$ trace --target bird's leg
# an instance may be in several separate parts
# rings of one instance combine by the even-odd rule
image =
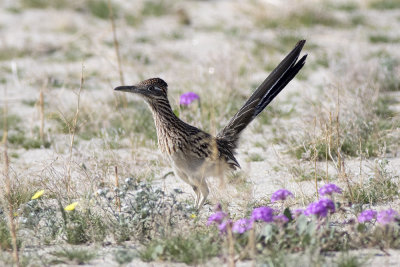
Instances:
[[[197,209],[200,209],[203,205],[206,200],[209,193],[209,189],[207,184],[203,177],[203,179],[201,181],[201,185],[200,183],[199,187],[201,194],[201,200],[198,206],[197,205]]]
[[[197,207],[199,202],[200,196],[200,192],[197,186],[192,185],[192,187],[196,195],[195,206],[196,207]]]
[[[200,196],[200,192],[198,186],[194,185],[193,181],[191,181],[187,175],[183,172],[180,170],[176,168],[174,168],[174,171],[177,176],[185,182],[190,185],[191,185],[196,195],[195,206],[196,207],[197,207],[199,202]]]

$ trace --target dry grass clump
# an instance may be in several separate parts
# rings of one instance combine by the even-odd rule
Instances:
[[[253,15],[255,27],[270,28],[297,29],[300,27],[308,28],[312,27],[321,26],[335,28],[339,28],[359,25],[364,23],[364,19],[357,13],[353,12],[358,6],[351,5],[347,6],[343,5],[334,5],[327,1],[320,4],[310,3],[312,2],[305,3],[292,1],[290,5],[286,6],[284,11],[276,9],[279,7],[272,5],[258,2],[257,5],[250,6],[247,12]],[[352,11],[352,13],[344,18],[335,11],[344,9],[348,11]]]
[[[376,160],[371,168],[371,172],[360,180],[352,183],[351,192],[348,190],[345,191],[344,197],[350,200],[354,203],[363,204],[368,204],[373,205],[377,203],[382,203],[390,201],[394,201],[399,195],[400,181],[400,177],[391,171],[390,171],[388,167],[389,163],[386,159]]]
[[[308,125],[315,125],[313,129],[306,129],[302,138],[291,139],[293,143],[297,148],[291,151],[299,158],[324,160],[329,159],[337,159],[340,153],[352,157],[363,155],[365,157],[374,157],[393,153],[398,149],[396,139],[392,139],[391,134],[399,123],[395,118],[395,114],[391,109],[391,99],[386,97],[383,91],[387,91],[389,80],[380,78],[375,80],[370,77],[387,77],[386,70],[376,67],[372,64],[360,66],[349,62],[340,62],[341,68],[337,70],[337,77],[342,77],[341,81],[326,88],[321,92],[325,99],[321,104],[310,103],[313,108],[314,114],[309,116]]]
[[[395,0],[372,0],[368,1],[368,7],[370,8],[384,10],[396,9],[400,8],[400,4],[399,1]]]
[[[376,82],[381,91],[385,92],[392,91],[400,91],[400,59],[392,56],[387,53],[382,53],[382,55],[378,55],[379,57],[379,71],[376,72],[375,75]]]
[[[149,145],[151,142],[156,143],[156,132],[151,112],[145,104],[141,101],[129,101],[127,107],[115,108],[111,102],[106,105],[103,103],[95,103],[85,102],[81,109],[80,115],[78,119],[76,132],[77,140],[88,140],[99,139],[104,141],[106,146],[112,149],[124,148],[127,147],[137,140],[142,140],[142,145]],[[57,133],[68,134],[68,125],[73,121],[73,107],[67,107],[61,111],[50,112],[48,116]]]

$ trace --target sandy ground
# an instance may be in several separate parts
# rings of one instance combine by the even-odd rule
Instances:
[[[400,10],[383,10],[367,9],[360,0],[362,8],[351,13],[364,17],[366,23],[347,27],[335,27],[323,26],[291,28],[264,28],[254,22],[254,17],[265,12],[265,16],[273,16],[278,9],[283,15],[302,4],[293,0],[291,4],[280,1],[166,1],[170,10],[165,15],[144,17],[137,26],[131,26],[121,16],[116,20],[126,84],[134,83],[144,78],[159,76],[168,81],[170,98],[173,106],[178,105],[180,93],[191,90],[199,94],[203,101],[207,101],[210,93],[217,99],[235,89],[240,97],[246,97],[267,75],[266,64],[276,65],[290,48],[279,49],[281,36],[293,36],[309,40],[304,50],[309,56],[305,69],[308,76],[304,79],[295,79],[282,93],[273,105],[296,106],[296,114],[289,119],[273,118],[273,126],[291,128],[291,124],[303,124],[304,128],[313,128],[304,117],[306,104],[310,100],[324,101],[318,98],[322,88],[342,83],[345,79],[337,75],[341,62],[357,61],[375,52],[383,50],[399,60],[400,51],[399,42],[372,44],[367,40],[370,33],[381,33],[400,38],[399,26]],[[20,55],[0,61],[1,77],[1,87],[6,88],[10,112],[22,117],[25,134],[32,137],[39,122],[38,106],[25,103],[37,101],[40,89],[49,77],[50,83],[45,87],[46,117],[55,112],[71,114],[76,106],[76,93],[83,63],[86,82],[81,97],[81,106],[97,120],[102,120],[105,128],[109,127],[107,113],[113,112],[112,104],[116,97],[112,89],[119,84],[118,68],[112,38],[110,22],[74,8],[56,9],[51,7],[44,9],[26,8],[20,2],[2,1],[0,5],[0,49],[5,55],[10,48],[20,51]],[[296,160],[285,152],[288,148],[282,144],[272,144],[272,125],[261,125],[256,122],[244,132],[237,158],[243,167],[242,171],[247,183],[246,189],[233,185],[219,186],[219,181],[211,180],[212,188],[210,203],[230,200],[232,211],[240,213],[246,202],[261,201],[280,188],[287,188],[299,196],[312,196],[316,190],[313,181],[295,182],[288,169],[295,164],[311,168],[313,163]],[[154,184],[170,190],[180,188],[185,192],[184,197],[193,198],[191,187],[182,183],[177,177],[169,176],[165,182],[160,177],[171,170],[156,148],[156,140],[147,140],[144,147],[140,145],[142,140],[127,141],[129,146],[119,149],[104,149],[101,140],[95,138],[89,141],[80,140],[74,148],[74,163],[86,162],[93,172],[112,180],[114,164],[120,166],[121,176],[141,172],[138,168],[145,168],[150,160],[158,163],[149,170],[155,174]],[[55,122],[46,119],[45,134],[52,137],[53,145],[48,149],[29,149],[12,147],[9,152],[19,155],[10,159],[14,177],[35,181],[51,163],[62,165],[68,158],[69,135],[54,132]],[[365,266],[398,266],[400,261],[400,251],[389,250],[390,257],[377,250],[351,251],[369,259]],[[123,11],[136,17],[143,1],[115,1]],[[92,266],[115,266],[107,248],[98,248],[105,255],[91,262]],[[399,176],[400,157],[398,151],[388,157],[390,170]],[[348,158],[345,165],[349,173],[359,174],[359,158]],[[135,260],[128,266],[182,266],[175,263],[145,263]],[[268,49],[260,55],[251,54],[256,42],[263,42]],[[375,158],[362,161],[362,173],[368,175]],[[312,67],[321,56],[325,56],[330,63],[328,67]],[[190,25],[182,25],[179,10],[183,10],[190,19]],[[335,11],[335,16],[345,21],[349,15],[346,11]],[[249,161],[250,154],[262,155],[263,161]],[[127,96],[128,101],[138,105],[143,105],[136,97]],[[399,200],[381,206],[399,208]],[[319,1],[309,0],[306,5],[320,5]],[[211,204],[204,207],[206,215],[212,208]],[[190,121],[197,126],[202,127],[202,121]],[[399,92],[393,92],[393,98],[399,100]],[[257,5],[271,7],[271,9],[258,9]],[[226,114],[222,120],[227,120],[234,114]],[[255,145],[255,141],[267,144],[261,147]],[[329,162],[329,170],[332,175],[335,171]],[[247,261],[237,266],[251,266]],[[324,169],[326,163],[320,161],[319,166]],[[400,106],[394,103],[393,108],[399,111]],[[238,74],[245,65],[245,74]],[[0,97],[0,102],[3,106],[5,97]],[[226,87],[227,91],[214,91]],[[107,162],[106,166],[97,166]]]

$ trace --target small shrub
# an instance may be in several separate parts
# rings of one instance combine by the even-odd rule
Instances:
[[[68,249],[68,248],[60,250],[49,253],[52,254],[50,255],[57,257],[50,262],[53,264],[76,264],[80,265],[89,263],[90,261],[96,257],[95,253],[87,249],[77,248],[78,249],[72,248]]]
[[[394,175],[387,170],[388,160],[380,160],[374,164],[376,164],[374,168],[374,173],[367,178],[363,183],[361,182],[353,184],[351,187],[352,192],[351,193],[347,190],[345,191],[344,196],[349,199],[353,199],[354,203],[365,204],[372,204],[381,203],[387,201],[393,201],[395,197],[399,195],[399,177]]]
[[[364,265],[364,261],[360,260],[360,258],[356,256],[347,255],[349,254],[347,253],[342,253],[337,262],[337,266],[340,267],[360,267]]]
[[[117,243],[133,239],[148,240],[164,234],[169,231],[171,231],[173,226],[179,221],[185,220],[193,212],[191,207],[182,203],[177,200],[177,195],[180,191],[167,195],[160,189],[155,189],[149,184],[145,182],[139,182],[128,177],[127,183],[123,185],[121,189],[116,188],[112,191],[108,189],[99,189],[96,200],[106,218],[105,223],[113,235]],[[121,211],[118,210],[112,202],[117,194],[121,202]]]
[[[400,42],[400,38],[393,38],[387,35],[378,34],[374,34],[369,36],[369,41],[372,43],[393,43]]]
[[[18,115],[12,114],[8,114],[7,119],[6,117],[7,122],[7,126],[9,130],[21,129],[20,128],[20,124],[22,120]],[[0,129],[1,133],[0,134],[3,134],[4,124],[4,120],[3,109],[1,109],[0,112],[0,119],[1,117],[0,124]]]
[[[316,133],[312,132],[305,132],[303,138],[293,137],[289,139],[292,146],[288,151],[298,159],[316,160],[330,160],[338,158],[338,152],[343,156],[355,157],[361,155],[368,157],[377,157],[383,152],[389,152],[397,142],[394,137],[390,137],[390,133],[393,128],[398,122],[393,119],[394,113],[390,106],[393,100],[387,97],[379,96],[367,107],[363,108],[362,112],[355,112],[352,114],[341,114],[339,125],[335,118],[328,119],[322,115],[318,123],[319,127]],[[338,128],[340,133],[338,134]]]
[[[22,147],[27,150],[31,149],[35,149],[45,147],[43,148],[48,148],[52,145],[51,144],[48,140],[43,141],[39,139],[39,137],[34,138],[26,137],[24,132],[19,130],[17,131],[12,131],[8,137],[8,139],[9,143],[16,147]]]
[[[103,222],[102,217],[92,211],[90,207],[83,210],[74,210],[67,213],[59,202],[58,206],[53,200],[45,200],[39,199],[37,200],[31,200],[21,207],[21,211],[20,220],[25,229],[30,230],[31,235],[39,240],[48,244],[60,237],[70,244],[82,244],[92,242],[99,242],[103,241],[106,235],[106,228]]]
[[[133,252],[129,250],[125,249],[118,249],[114,254],[114,260],[120,265],[126,264],[131,262],[134,258],[138,256],[136,252]]]
[[[352,12],[358,9],[359,9],[359,4],[357,2],[351,1],[348,1],[344,2],[340,2],[336,4],[335,2],[334,8],[336,8],[336,9],[348,12]]]
[[[332,12],[325,12],[321,9],[316,8],[313,6],[307,6],[302,8],[294,9],[283,17],[279,17],[263,16],[256,17],[256,24],[268,28],[278,28],[278,27],[294,29],[300,26],[307,27],[313,27],[317,25],[321,25],[329,27],[342,27],[347,24],[334,16]]]
[[[152,0],[148,1],[145,1],[142,9],[141,14],[144,16],[162,16],[167,14],[170,10],[170,5],[166,2],[168,1],[160,0]]]
[[[109,9],[107,0],[90,0],[87,2],[87,6],[91,14],[96,17],[103,19],[108,19],[109,17]],[[115,17],[118,13],[118,9],[120,9],[114,4],[111,6],[113,14]]]
[[[319,168],[316,169],[318,170],[314,170],[314,168],[306,167],[302,164],[303,165],[292,166],[289,168],[289,172],[294,176],[296,181],[300,182],[305,181],[315,181],[315,176],[318,182],[319,181],[324,181],[328,180],[328,181],[332,179],[333,178],[328,175],[326,178],[326,171],[322,170]],[[314,173],[317,172],[316,174]]]
[[[248,161],[253,162],[260,162],[264,160],[264,159],[261,155],[256,153],[253,153],[249,155]]]
[[[380,71],[375,73],[375,79],[379,87],[382,91],[399,91],[400,89],[400,78],[398,74],[400,70],[400,61],[392,57],[388,56],[385,56],[380,59]]]
[[[41,9],[48,8],[50,7],[59,9],[67,7],[66,6],[68,1],[64,0],[22,0],[20,1],[23,8],[36,8]]]
[[[75,211],[69,212],[66,216],[66,222],[64,230],[67,243],[76,245],[77,244],[83,244],[89,242],[99,242],[104,240],[106,233],[106,228],[103,222],[101,217],[92,213],[89,209],[82,212],[80,211]]]
[[[124,17],[127,24],[130,26],[134,27],[138,26],[141,22],[141,18],[139,16],[131,14],[126,14]]]
[[[2,209],[0,207],[0,256],[2,253],[1,251],[11,251],[13,250],[11,234],[10,233],[9,226],[8,222],[6,218],[6,215]],[[22,244],[21,238],[17,237],[17,247],[19,250]]]
[[[218,255],[221,251],[220,238],[216,233],[205,231],[197,231],[197,232],[186,235],[179,234],[175,236],[154,240],[152,241],[140,252],[140,256],[143,261],[154,261],[158,260],[178,262],[183,262],[187,264],[194,264],[196,265],[204,263],[209,259]]]
[[[1,217],[0,222],[0,250],[6,250],[11,251],[12,249],[12,243],[10,233],[8,226],[8,224],[5,218],[5,215],[1,209],[0,208],[0,213]]]
[[[384,10],[385,9],[396,9],[400,8],[400,2],[396,0],[373,0],[369,2],[368,6],[371,8]]]

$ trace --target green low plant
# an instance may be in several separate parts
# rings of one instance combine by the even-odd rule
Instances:
[[[145,262],[160,260],[164,261],[181,262],[188,264],[192,264],[196,265],[205,263],[209,259],[218,255],[221,251],[221,239],[216,233],[205,230],[200,230],[186,235],[180,234],[166,237],[154,240],[149,243],[145,247],[140,253],[140,258]]]
[[[349,253],[343,252],[337,261],[337,266],[340,267],[359,267],[363,266],[365,262],[358,257],[354,255],[349,255]]]
[[[150,1],[145,1],[141,11],[141,14],[144,16],[162,16],[167,14],[170,10],[170,6],[168,3],[168,1],[162,0],[148,0]]]
[[[12,249],[12,245],[10,233],[7,221],[6,221],[4,212],[0,209],[0,250],[6,250],[11,251]]]
[[[51,261],[52,264],[76,264],[80,265],[89,263],[90,261],[96,257],[96,253],[92,251],[87,249],[77,248],[63,248],[63,249],[49,253],[53,256],[57,258]]]
[[[400,2],[396,0],[370,0],[368,4],[369,7],[371,8],[383,10],[388,9],[395,9],[400,8]]]
[[[136,251],[132,251],[127,249],[118,249],[114,254],[114,260],[120,265],[122,265],[130,263],[134,258],[138,256],[138,254]]]

